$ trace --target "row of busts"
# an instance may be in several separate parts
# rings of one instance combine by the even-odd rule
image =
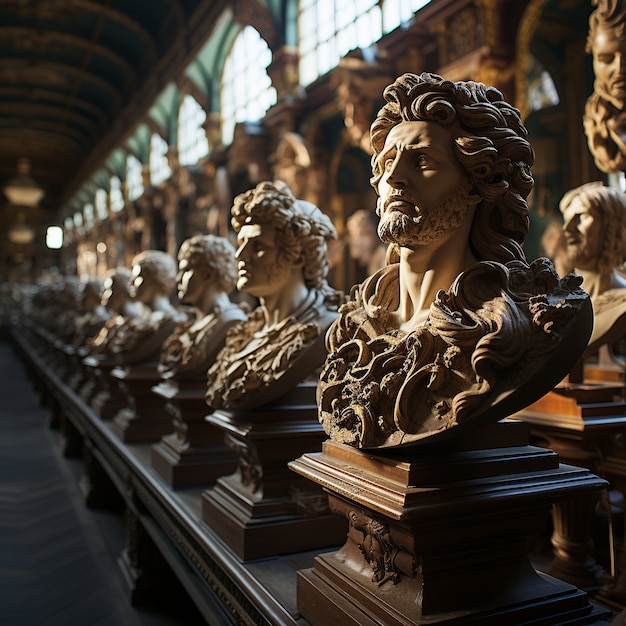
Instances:
[[[315,206],[295,198],[284,184],[265,182],[235,199],[232,222],[239,239],[237,251],[226,238],[198,234],[183,242],[178,253],[178,263],[167,253],[153,249],[136,255],[131,268],[113,268],[102,285],[93,280],[81,285],[78,279],[66,278],[63,284],[36,293],[33,308],[55,335],[85,355],[107,357],[119,365],[153,362],[163,380],[206,379],[206,403],[213,408],[252,408],[282,396],[321,366],[327,353],[323,336],[336,317],[344,297],[327,285],[327,246],[337,233],[329,219]],[[624,239],[626,204],[623,193],[595,182],[570,191],[560,204],[565,219],[563,234],[567,263],[581,276],[594,304],[595,322],[588,355],[605,345],[611,346],[625,334],[624,279],[615,268],[625,257],[620,247]],[[260,305],[252,309],[237,302],[237,291]],[[601,355],[621,367],[622,361],[605,348]],[[178,304],[171,299],[176,285]]]
[[[226,238],[210,235],[196,235],[184,241],[178,252],[178,265],[169,254],[156,250],[143,251],[133,259],[132,270],[117,268],[109,272],[98,300],[89,295],[93,287],[85,285],[81,317],[77,321],[74,341],[81,340],[83,353],[113,360],[120,366],[154,361],[163,380],[207,378],[207,402],[212,408],[257,406],[281,396],[320,367],[324,357],[324,333],[337,314],[343,296],[327,285],[327,244],[337,234],[328,217],[312,204],[296,199],[285,185],[265,182],[235,199],[232,222],[238,237],[238,250]],[[234,288],[258,301],[259,306],[254,309],[234,301]],[[171,297],[176,285],[179,304],[174,304]]]

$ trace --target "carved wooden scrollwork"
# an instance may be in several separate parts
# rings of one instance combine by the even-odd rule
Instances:
[[[415,556],[405,549],[394,539],[393,532],[389,525],[359,510],[349,510],[348,517],[350,527],[355,530],[360,538],[357,543],[359,549],[372,571],[372,581],[381,586],[387,582],[398,583],[401,576],[413,578],[417,575],[420,566]]]

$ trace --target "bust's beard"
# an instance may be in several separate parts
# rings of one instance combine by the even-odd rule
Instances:
[[[458,228],[462,223],[467,211],[469,191],[472,185],[468,179],[458,185],[447,197],[437,204],[431,207],[420,207],[410,202],[408,197],[405,201],[402,195],[389,198],[386,204],[402,202],[404,206],[404,211],[393,208],[379,207],[380,219],[378,227],[378,235],[383,242],[388,244],[393,243],[401,247],[411,247],[430,244],[436,242],[449,232]]]

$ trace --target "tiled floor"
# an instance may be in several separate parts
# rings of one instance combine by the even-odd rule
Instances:
[[[195,625],[201,623],[190,600],[178,590],[160,606],[133,607],[117,561],[123,542],[123,529],[120,515],[87,509],[79,485],[80,467],[79,461],[63,458],[60,434],[48,427],[45,412],[39,405],[21,362],[17,359],[7,338],[0,334],[0,626],[175,626]],[[178,607],[183,603],[188,607],[184,618],[174,614],[174,596]]]

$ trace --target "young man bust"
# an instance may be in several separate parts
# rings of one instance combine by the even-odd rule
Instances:
[[[608,356],[614,361],[613,344],[626,335],[626,280],[615,268],[626,261],[626,196],[619,190],[605,186],[599,182],[591,182],[580,186],[567,192],[561,200],[560,209],[564,219],[563,228],[567,258],[576,273],[583,277],[582,286],[590,295],[594,310],[594,326],[587,353],[592,354],[606,344]],[[626,366],[621,360],[620,367]]]
[[[250,313],[246,321],[230,330],[225,344],[208,373],[206,401],[211,408],[255,408],[285,395],[320,367],[325,357],[324,336],[329,326],[336,318],[342,295],[329,287],[325,279],[328,271],[327,243],[338,236],[330,220],[316,205],[295,198],[287,186],[281,183],[261,182],[253,189],[236,197],[232,209],[232,224],[239,237],[236,257],[238,264],[237,288],[258,299],[260,306]]]
[[[229,296],[235,287],[237,273],[234,248],[226,238],[210,235],[196,235],[183,242],[179,250],[177,283],[179,300],[193,310],[191,319],[178,324],[162,346],[158,369],[163,379],[205,377],[208,369],[223,346],[228,329],[246,318],[246,314],[240,306],[230,300]]]

